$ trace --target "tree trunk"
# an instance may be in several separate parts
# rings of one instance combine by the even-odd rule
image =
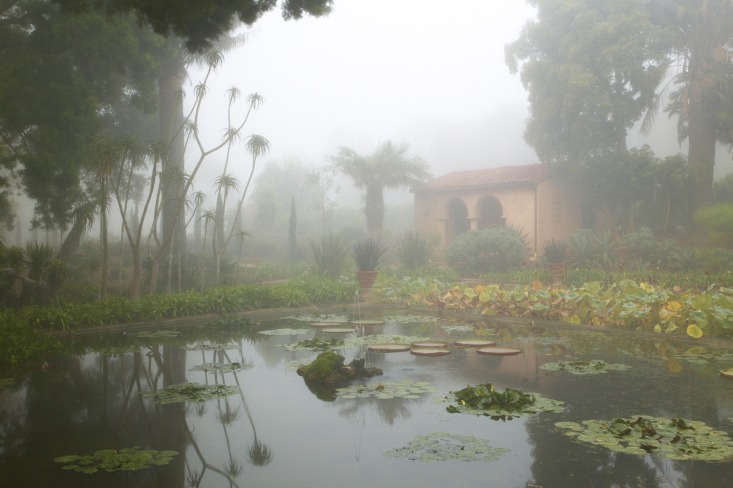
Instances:
[[[100,297],[101,300],[105,299],[107,295],[107,282],[109,261],[108,250],[107,214],[107,211],[105,201],[106,197],[105,188],[105,184],[103,181],[102,186],[102,203],[100,207],[100,242],[102,249],[102,265],[101,274]]]
[[[130,287],[132,300],[136,300],[140,298],[142,293],[142,266],[139,249],[135,247],[131,247],[132,257],[133,261],[132,278]]]
[[[85,219],[75,219],[71,229],[64,240],[58,254],[58,259],[62,261],[68,261],[79,248],[81,237],[83,236],[86,225]]]
[[[365,212],[367,224],[367,231],[372,238],[380,239],[382,235],[384,215],[383,187],[376,185],[367,187],[366,192]]]
[[[185,213],[179,211],[180,198],[186,198],[182,195],[184,186],[184,140],[182,126],[184,120],[182,95],[185,76],[185,67],[182,59],[178,55],[163,63],[161,67],[159,81],[159,121],[161,141],[165,150],[163,154],[162,203],[161,219],[162,223],[162,242],[170,243],[171,251],[175,256],[185,254],[185,232],[181,231],[185,224]],[[168,254],[168,250],[163,250],[163,255]],[[180,229],[176,235],[176,229]]]
[[[152,295],[157,294],[159,272],[160,268],[160,261],[159,257],[157,253],[153,253],[152,257],[151,270],[151,277],[149,294]]]

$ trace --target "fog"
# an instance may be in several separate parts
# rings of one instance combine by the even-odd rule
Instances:
[[[504,62],[504,45],[516,39],[527,20],[534,14],[531,8],[522,2],[459,0],[447,6],[445,2],[410,0],[396,2],[383,0],[369,1],[344,0],[336,3],[331,14],[320,19],[306,18],[296,22],[284,21],[276,10],[268,14],[252,28],[239,30],[247,39],[241,46],[225,53],[225,61],[212,76],[202,117],[202,133],[209,142],[220,138],[225,124],[226,90],[235,85],[245,94],[258,91],[264,98],[264,103],[254,115],[246,133],[260,133],[271,141],[271,150],[266,160],[296,159],[315,167],[326,165],[339,146],[348,146],[361,153],[370,153],[385,139],[408,144],[412,153],[424,158],[434,176],[453,170],[537,162],[535,154],[522,138],[527,111],[526,95],[518,76],[510,74]],[[247,163],[240,166],[240,178],[247,169],[249,159],[240,143],[234,157]],[[210,164],[201,181],[213,182],[219,164]],[[189,69],[192,85],[203,79],[203,67]],[[191,84],[186,98],[192,103]],[[402,200],[408,197],[406,190],[401,192]]]

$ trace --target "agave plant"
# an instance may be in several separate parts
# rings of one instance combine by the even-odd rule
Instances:
[[[372,271],[377,268],[382,257],[386,253],[386,248],[382,247],[380,243],[371,238],[367,238],[358,242],[354,246],[354,256],[358,267],[360,271]]]
[[[317,270],[319,274],[335,277],[339,276],[341,272],[347,252],[347,248],[343,240],[332,234],[330,234],[322,237],[319,243],[313,243],[311,246],[314,262]]]

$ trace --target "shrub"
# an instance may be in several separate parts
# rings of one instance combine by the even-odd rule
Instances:
[[[694,218],[696,223],[709,233],[710,237],[716,242],[728,247],[733,246],[733,204],[719,204],[701,209],[696,212]]]
[[[354,246],[354,257],[360,271],[371,271],[376,269],[382,257],[386,251],[379,242],[371,238],[358,241]]]
[[[342,239],[332,234],[322,237],[319,243],[313,243],[311,246],[316,269],[319,274],[333,277],[339,276],[343,268],[344,262],[347,252],[347,247]]]
[[[565,261],[567,256],[567,248],[566,244],[552,240],[552,241],[545,246],[544,253],[545,260],[549,263],[561,263]]]
[[[511,227],[494,227],[479,231],[465,233],[457,237],[447,249],[445,255],[447,263],[458,272],[467,275],[474,275],[492,272],[505,272],[518,268],[527,258],[528,250],[525,236],[518,230]]]
[[[413,270],[421,268],[427,265],[431,254],[430,246],[426,239],[415,232],[408,232],[402,239],[398,247],[398,255],[402,266],[408,269]]]

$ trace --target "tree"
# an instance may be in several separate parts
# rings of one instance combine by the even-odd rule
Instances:
[[[610,2],[594,0],[529,0],[538,10],[537,20],[526,25],[519,39],[506,47],[507,64],[512,72],[520,71],[523,84],[528,89],[531,113],[525,134],[526,140],[535,150],[542,161],[551,164],[563,164],[576,168],[594,158],[625,153],[627,132],[656,100],[656,89],[666,72],[668,63],[664,31],[654,24],[643,2],[636,0],[621,0]]]
[[[673,89],[666,111],[678,117],[678,135],[681,141],[687,138],[689,145],[688,160],[692,189],[691,211],[711,204],[717,141],[733,145],[733,2],[729,0],[653,0],[652,7],[656,22],[670,32],[669,56],[680,69],[672,80]]]
[[[346,147],[342,147],[336,155],[331,158],[333,166],[351,178],[358,188],[365,188],[365,214],[368,233],[376,237],[381,237],[384,215],[384,204],[383,193],[385,188],[395,188],[420,183],[429,177],[424,161],[417,157],[407,157],[407,145],[396,146],[388,141],[379,146],[374,153],[368,156],[363,156]]]
[[[155,100],[157,60],[152,54],[161,39],[149,29],[142,28],[131,15],[105,16],[97,12],[70,13],[62,11],[51,1],[19,0],[0,4],[0,52],[3,60],[0,69],[0,165],[20,176],[28,195],[36,201],[36,216],[45,227],[63,227],[72,219],[72,210],[82,198],[81,175],[85,170],[93,173],[96,162],[91,145],[101,134],[119,126],[126,110],[132,107],[148,112],[154,110]]]
[[[193,53],[207,50],[214,42],[233,28],[236,20],[251,25],[262,15],[276,6],[278,0],[92,0],[55,0],[65,8],[75,12],[84,12],[92,10],[100,10],[108,13],[133,12],[150,24],[157,33],[166,36],[173,34],[185,40],[186,48]],[[282,5],[282,16],[287,19],[299,19],[306,13],[315,16],[325,15],[330,12],[332,0],[283,0]]]

